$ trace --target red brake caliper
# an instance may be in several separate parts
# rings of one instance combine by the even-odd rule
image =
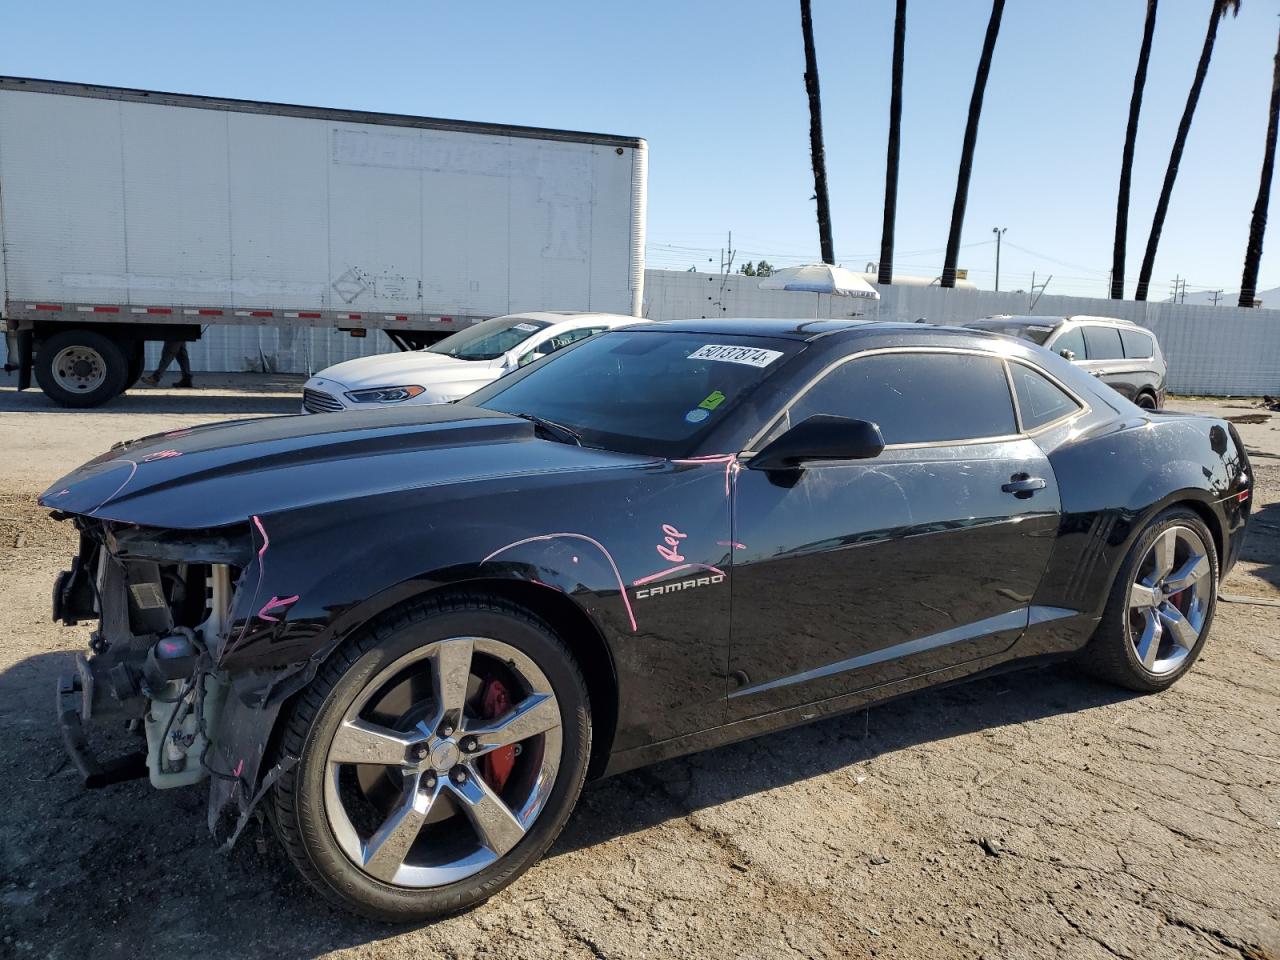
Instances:
[[[516,755],[514,744],[493,750],[481,758],[481,773],[484,779],[493,790],[500,793],[504,787],[513,769]],[[491,679],[486,684],[482,692],[481,703],[482,720],[494,720],[509,711],[511,705],[509,693],[505,685],[497,679]]]

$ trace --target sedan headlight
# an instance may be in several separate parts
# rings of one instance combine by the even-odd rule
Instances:
[[[374,403],[389,404],[398,403],[416,397],[424,392],[425,388],[418,385],[407,385],[403,386],[391,386],[346,392],[345,396],[354,403]]]

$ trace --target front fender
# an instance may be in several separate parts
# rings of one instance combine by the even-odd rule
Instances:
[[[661,462],[630,469],[411,489],[362,499],[252,517],[253,557],[237,582],[228,631],[214,652],[219,667],[235,680],[246,708],[261,711],[256,738],[265,743],[273,721],[265,714],[309,683],[328,655],[358,629],[397,604],[443,587],[511,581],[562,594],[588,618],[604,642],[619,679],[613,748],[621,750],[706,729],[722,721],[728,666],[731,457],[674,463]],[[220,760],[234,766],[244,759],[247,784],[260,782],[248,733],[236,732],[243,749]]]

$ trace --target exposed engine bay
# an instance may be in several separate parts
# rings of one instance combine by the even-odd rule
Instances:
[[[227,699],[230,681],[217,664],[228,632],[234,591],[243,569],[253,555],[248,528],[239,533],[150,530],[77,515],[81,546],[71,568],[58,576],[53,593],[53,618],[67,625],[94,619],[98,624],[90,639],[90,655],[77,654],[75,671],[59,678],[57,710],[64,741],[87,786],[96,787],[144,775],[159,789],[191,785],[211,776],[235,781],[239,773],[217,767],[212,746]],[[87,733],[91,726],[118,723],[139,738],[138,750],[104,760],[91,749]]]

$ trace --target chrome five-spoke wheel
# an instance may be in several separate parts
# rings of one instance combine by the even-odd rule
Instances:
[[[1135,580],[1128,588],[1129,633],[1139,661],[1151,674],[1164,675],[1177,670],[1198,644],[1212,600],[1213,572],[1209,548],[1200,534],[1189,526],[1175,525],[1161,530],[1138,565]]]
[[[432,642],[395,660],[368,682],[346,711],[328,746],[324,787],[324,813],[339,847],[355,866],[380,882],[411,888],[438,887],[466,879],[490,866],[518,844],[543,810],[559,772],[563,740],[560,706],[546,675],[529,656],[509,644],[491,638],[460,636]]]

